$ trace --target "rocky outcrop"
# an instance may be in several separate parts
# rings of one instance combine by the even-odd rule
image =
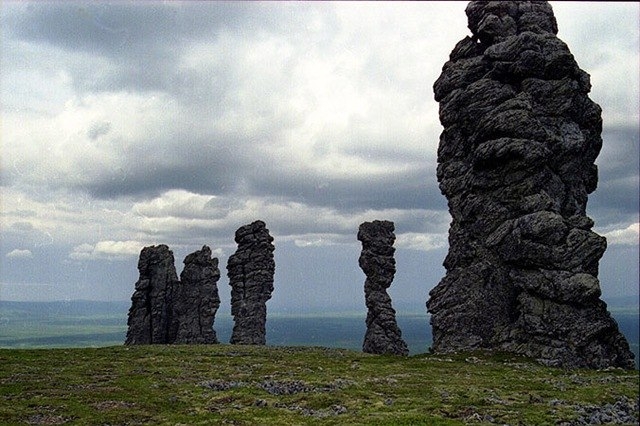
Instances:
[[[128,329],[125,345],[156,344],[218,343],[213,328],[214,317],[220,303],[217,287],[217,281],[220,276],[217,258],[211,259],[211,250],[207,246],[187,256],[184,262],[185,266],[179,282],[176,272],[173,253],[166,245],[159,245],[142,248],[138,264],[140,278],[136,283],[128,319]]]
[[[174,263],[174,257],[172,251],[165,245],[160,245],[142,248],[138,262],[139,278],[135,285],[135,290],[131,298],[132,302],[128,317],[128,328],[125,345],[168,343],[169,339],[169,329],[172,322],[172,314],[171,303],[173,296],[173,289],[178,281]]]
[[[274,277],[275,269],[273,237],[269,233],[264,222],[256,221],[238,229],[235,235],[235,240],[238,245],[237,251],[229,258],[227,266],[231,289],[231,312],[234,318],[234,325],[230,343],[235,344],[245,344],[262,345],[266,344],[266,303],[271,297],[274,287]]]
[[[360,224],[357,239],[362,242],[362,251],[359,260],[359,264],[366,276],[364,287],[365,291],[365,302],[368,309],[366,321],[367,328],[363,345],[363,351],[368,353],[381,354],[408,355],[408,347],[402,338],[400,329],[397,324],[395,314],[390,297],[387,292],[393,280],[396,271],[394,255],[395,249],[393,245],[395,241],[394,223],[389,221],[373,221]]]
[[[220,277],[220,272],[218,266],[218,258],[211,258],[211,250],[207,245],[200,250],[190,254],[184,260],[185,265],[180,277],[180,283],[175,286],[173,305],[174,318],[173,329],[170,334],[173,338],[172,343],[181,344],[207,344],[218,343],[213,326],[216,313],[220,305],[217,284]]]
[[[557,25],[550,5],[546,2],[520,1],[470,2],[466,10],[472,35],[458,42],[434,87],[435,98],[440,104],[440,120],[444,128],[438,150],[438,180],[453,218],[449,233],[450,248],[444,264],[448,273],[431,292],[427,305],[433,328],[433,350],[437,352],[486,348],[508,351],[540,359],[545,364],[569,367],[634,367],[633,356],[625,339],[599,297],[598,263],[606,247],[606,240],[592,231],[593,221],[586,216],[587,195],[597,188],[597,168],[594,163],[602,145],[601,108],[589,99],[590,76],[579,68],[566,45],[556,37]]]

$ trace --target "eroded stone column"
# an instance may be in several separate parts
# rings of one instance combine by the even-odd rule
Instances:
[[[217,283],[220,277],[217,258],[212,258],[210,248],[205,245],[202,249],[188,255],[184,260],[184,268],[180,276],[180,283],[175,286],[173,307],[174,313],[174,326],[170,333],[172,337],[172,343],[181,344],[209,344],[218,343],[215,331],[213,327],[215,316],[220,304]]]
[[[433,351],[440,352],[485,348],[509,351],[538,359],[545,364],[572,367],[634,367],[633,354],[601,299],[597,265],[606,247],[606,240],[592,231],[593,221],[586,215],[587,195],[597,189],[598,173],[594,162],[602,146],[601,108],[587,97],[591,87],[589,75],[579,68],[566,44],[556,37],[558,27],[550,4],[542,1],[473,1],[466,8],[471,35],[457,43],[434,86],[435,99],[440,103],[440,120],[444,128],[440,138],[437,175],[442,193],[446,196],[453,219],[449,233],[449,252],[445,260],[446,275],[431,292],[428,307],[433,328]]]
[[[132,303],[128,316],[128,329],[125,344],[129,345],[140,344],[162,344],[169,343],[169,328],[172,321],[172,306],[173,290],[178,281],[174,263],[174,257],[172,251],[165,245],[159,245],[142,248],[138,262],[139,278],[135,285],[135,290],[131,298]]]
[[[363,351],[368,353],[381,354],[408,355],[408,348],[401,335],[401,331],[398,327],[391,299],[387,292],[393,280],[396,271],[393,245],[395,241],[394,223],[389,221],[373,221],[360,224],[357,239],[362,242],[362,251],[359,260],[359,264],[366,276],[364,287],[365,291],[365,302],[368,309],[366,321],[367,329],[363,344]]]
[[[264,222],[256,221],[238,229],[235,235],[235,240],[238,245],[237,251],[228,260],[227,268],[231,289],[231,312],[234,318],[234,325],[230,343],[235,344],[245,344],[262,345],[266,344],[266,303],[271,297],[274,287],[274,277],[275,269],[273,237],[269,233]]]

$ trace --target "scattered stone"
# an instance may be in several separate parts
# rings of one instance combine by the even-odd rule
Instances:
[[[394,255],[395,250],[393,246],[395,238],[393,221],[377,221],[365,222],[360,225],[357,237],[362,243],[362,251],[359,260],[359,265],[366,275],[365,286],[365,300],[368,311],[366,321],[367,328],[363,345],[363,352],[377,354],[408,355],[409,351],[406,343],[402,338],[400,329],[397,324],[395,314],[390,297],[387,292],[393,280],[396,271]]]
[[[639,416],[638,401],[633,401],[626,397],[622,397],[612,404],[609,403],[602,406],[584,405],[579,405],[575,406],[575,411],[579,416],[576,420],[562,423],[563,426],[589,425],[596,424],[638,424]]]
[[[333,405],[332,404],[331,409],[333,415],[338,415],[347,413],[348,411],[346,407],[342,405]]]
[[[149,344],[200,343],[217,343],[216,335],[213,329],[214,318],[220,303],[217,287],[217,282],[220,276],[217,258],[211,258],[211,249],[206,246],[186,257],[184,270],[179,281],[176,272],[173,253],[166,245],[160,245],[142,248],[138,264],[140,276],[136,284],[128,319],[128,329],[125,345]]]
[[[217,283],[220,277],[217,258],[212,258],[210,248],[205,245],[202,249],[188,255],[184,261],[185,266],[180,276],[180,283],[175,286],[173,303],[175,335],[172,343],[181,344],[209,344],[218,343],[217,337],[213,327],[217,311],[220,305]]]
[[[71,421],[72,419],[63,416],[57,415],[40,414],[36,414],[28,417],[25,424],[34,425],[60,425],[65,424]]]
[[[262,399],[258,399],[254,402],[254,406],[261,407],[266,407],[268,406],[268,402],[266,400]]]
[[[458,42],[434,85],[435,98],[440,104],[440,120],[444,128],[438,150],[437,177],[453,218],[449,233],[449,251],[444,263],[447,274],[431,292],[427,305],[433,329],[433,351],[441,353],[480,349],[499,350],[532,357],[549,366],[604,368],[608,366],[634,368],[633,354],[601,298],[598,263],[606,247],[606,240],[592,231],[593,221],[586,216],[587,195],[596,189],[598,178],[595,162],[602,145],[601,108],[589,99],[590,76],[579,68],[565,43],[556,37],[557,25],[551,6],[545,1],[471,1],[466,10],[472,35]]]
[[[288,381],[264,380],[258,383],[254,382],[248,383],[240,381],[230,381],[219,379],[208,380],[200,382],[198,386],[215,391],[224,391],[235,388],[256,387],[264,390],[273,395],[291,395],[299,393],[314,392],[322,393],[327,392],[334,392],[356,384],[353,381],[339,378],[330,383],[321,385],[313,385],[300,381]]]
[[[263,221],[256,221],[238,229],[235,235],[235,240],[238,245],[237,251],[228,260],[227,269],[231,288],[231,312],[234,317],[234,325],[230,343],[235,344],[262,345],[266,344],[266,303],[271,297],[273,290],[275,268],[273,239]]]
[[[198,386],[215,391],[225,391],[234,388],[246,387],[246,383],[237,381],[229,381],[223,380],[217,379],[219,380],[210,380],[201,382]]]
[[[283,382],[277,381],[265,381],[257,385],[258,387],[264,390],[273,395],[291,395],[299,393],[309,392],[313,390],[314,388],[301,381],[287,381]]]

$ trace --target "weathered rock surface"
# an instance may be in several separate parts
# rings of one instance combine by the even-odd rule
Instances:
[[[394,223],[389,221],[373,221],[360,224],[357,239],[362,242],[362,251],[359,260],[359,265],[366,275],[365,286],[365,302],[368,309],[366,321],[367,328],[363,345],[363,351],[368,353],[381,354],[408,355],[408,348],[401,335],[401,331],[398,327],[391,299],[387,292],[393,280],[396,271],[393,245],[395,241]]]
[[[132,305],[129,311],[128,322],[128,328],[125,345],[146,344],[169,343],[169,329],[172,322],[172,312],[171,305],[174,287],[178,281],[174,263],[174,257],[172,251],[165,245],[144,247],[140,254],[138,265],[140,276],[135,285],[135,290],[132,296]]]
[[[256,221],[238,229],[235,235],[235,240],[238,245],[236,253],[229,257],[227,268],[231,289],[231,312],[234,318],[234,325],[230,343],[235,344],[245,344],[262,345],[266,344],[266,303],[271,297],[274,287],[274,277],[275,269],[273,237],[269,233],[264,222]]]
[[[633,354],[601,299],[597,265],[606,247],[606,240],[592,231],[593,221],[586,216],[587,195],[597,187],[597,168],[594,162],[602,146],[601,108],[589,99],[590,76],[579,68],[567,46],[556,37],[557,24],[548,2],[518,1],[471,1],[466,10],[472,35],[457,43],[434,86],[435,99],[440,103],[440,120],[444,128],[439,144],[437,177],[443,194],[447,197],[453,219],[449,233],[450,248],[444,264],[448,273],[432,291],[427,305],[433,328],[433,350],[437,352],[484,348],[504,350],[532,357],[550,365],[599,368],[610,366],[634,368]]]
[[[141,276],[136,284],[128,319],[128,329],[125,344],[129,345],[140,344],[173,344],[218,343],[213,328],[214,318],[220,303],[217,287],[217,282],[220,276],[217,258],[211,258],[211,250],[207,246],[187,256],[184,262],[185,266],[179,282],[176,272],[173,253],[166,245],[143,247],[137,267]]]
[[[220,305],[217,283],[220,277],[220,272],[218,266],[218,258],[211,258],[211,250],[207,245],[200,250],[190,254],[184,260],[185,265],[180,277],[180,283],[175,286],[173,305],[174,317],[174,330],[170,330],[173,338],[172,343],[181,344],[207,344],[218,343],[213,326],[216,313]]]

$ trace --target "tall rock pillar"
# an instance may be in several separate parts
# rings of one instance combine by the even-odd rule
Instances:
[[[212,258],[210,248],[205,245],[202,249],[188,255],[184,260],[184,268],[180,276],[180,283],[175,286],[173,303],[174,323],[170,332],[172,343],[181,344],[209,344],[218,343],[217,337],[213,327],[215,316],[220,304],[217,283],[220,277],[217,258]]]
[[[274,277],[275,269],[273,237],[269,233],[264,222],[256,221],[237,229],[235,236],[235,240],[238,245],[237,251],[228,260],[227,268],[231,289],[231,312],[234,318],[234,325],[230,343],[235,344],[247,344],[262,345],[266,344],[266,303],[271,297],[274,287]]]
[[[217,343],[216,335],[213,329],[214,318],[220,303],[217,287],[217,282],[220,276],[217,258],[211,258],[211,250],[207,246],[187,256],[184,261],[185,265],[179,282],[175,269],[173,252],[165,245],[144,247],[140,254],[138,265],[140,277],[136,283],[128,318],[128,328],[125,345],[148,344],[202,344]]]
[[[408,347],[402,338],[400,329],[397,324],[395,314],[390,297],[387,292],[393,280],[396,271],[394,255],[395,250],[393,246],[395,238],[393,221],[374,221],[372,222],[365,222],[360,225],[357,237],[362,243],[362,251],[359,260],[359,264],[366,276],[365,285],[365,302],[368,309],[366,321],[367,328],[363,344],[363,351],[368,353],[381,354],[408,355]]]
[[[135,290],[131,298],[132,303],[128,316],[128,328],[125,345],[141,344],[162,344],[169,343],[169,328],[172,321],[172,306],[173,290],[178,281],[174,263],[174,257],[172,251],[165,245],[144,247],[139,256],[138,268],[140,276],[135,285]]]
[[[440,120],[444,128],[440,138],[437,175],[441,191],[447,198],[452,221],[449,233],[449,252],[445,260],[446,275],[432,291],[427,305],[433,329],[433,351],[440,352],[486,348],[507,351],[533,357],[548,365],[600,368],[610,366],[634,368],[633,355],[602,300],[597,265],[606,247],[606,240],[592,231],[593,221],[586,215],[587,195],[596,189],[598,178],[595,162],[602,145],[601,108],[589,99],[590,76],[579,68],[565,43],[556,37],[558,27],[551,7],[546,1],[472,1],[466,8],[471,35],[457,43],[434,86],[435,99],[440,103]]]

